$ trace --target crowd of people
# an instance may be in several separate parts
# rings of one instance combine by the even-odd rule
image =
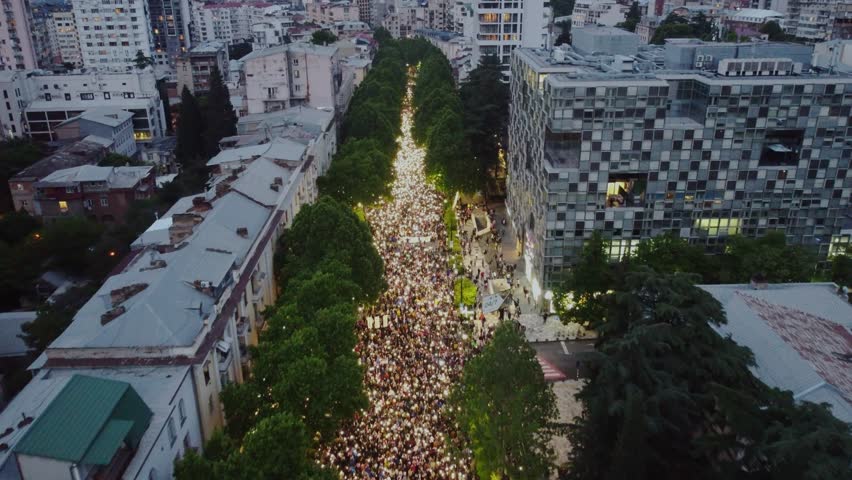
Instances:
[[[412,112],[407,104],[403,110],[403,134],[395,164],[396,177],[392,189],[393,199],[368,210],[367,217],[379,252],[384,260],[387,289],[375,305],[364,308],[359,326],[358,354],[366,369],[365,384],[370,406],[347,425],[322,453],[321,463],[337,469],[345,479],[471,479],[471,453],[447,411],[447,399],[454,384],[458,382],[466,359],[476,351],[469,326],[457,315],[453,301],[452,275],[448,268],[447,234],[442,218],[443,197],[426,181],[424,169],[425,152],[416,146],[411,138]]]

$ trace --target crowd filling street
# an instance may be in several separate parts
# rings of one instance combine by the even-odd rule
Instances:
[[[424,169],[425,151],[414,144],[410,132],[412,120],[410,89],[402,118],[403,134],[394,167],[396,175],[392,189],[392,200],[381,202],[367,211],[367,219],[373,232],[374,241],[385,263],[385,275],[388,287],[376,304],[364,308],[358,325],[359,337],[357,352],[366,368],[365,388],[370,402],[369,407],[348,424],[322,452],[321,463],[336,469],[347,479],[471,479],[471,454],[448,413],[447,399],[453,386],[458,382],[465,362],[488,337],[491,328],[471,330],[457,314],[453,299],[452,272],[448,268],[447,233],[442,219],[443,197],[427,181]]]

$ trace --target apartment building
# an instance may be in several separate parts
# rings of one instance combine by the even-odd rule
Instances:
[[[154,42],[150,22],[150,13],[148,0],[120,0],[116,3],[105,4],[102,0],[72,0],[73,12],[80,43],[82,62],[85,67],[100,70],[125,72],[135,68],[134,60],[140,50],[146,57],[152,57],[154,50]]]
[[[573,12],[571,16],[572,28],[578,28],[594,25],[613,26],[624,21],[626,14],[629,9],[628,6],[620,4],[614,0],[579,0],[575,3]]]
[[[190,366],[177,365],[154,368],[143,366],[97,368],[42,368],[27,385],[0,414],[0,421],[6,433],[2,442],[7,446],[0,453],[0,478],[26,480],[100,478],[126,478],[155,479],[172,478],[174,460],[204,445],[195,399]]]
[[[337,22],[346,21],[361,21],[359,3],[347,0],[337,0],[335,1],[318,1],[310,2],[305,4],[306,14],[309,21],[317,23],[321,25],[332,25]]]
[[[56,56],[50,34],[51,24],[51,12],[56,8],[48,4],[38,4],[36,5],[31,5],[30,14],[31,23],[30,27],[36,64],[38,68],[49,69],[55,65]]]
[[[92,165],[96,164],[107,155],[108,151],[101,143],[89,139],[85,139],[65,146],[17,173],[8,180],[15,211],[23,210],[34,216],[40,215],[36,201],[36,183],[57,171],[85,165]]]
[[[222,42],[214,41],[201,44],[194,47],[187,53],[181,55],[176,61],[177,87],[178,92],[182,92],[185,85],[194,95],[208,93],[210,87],[209,83],[211,74],[214,68],[218,69],[224,80],[228,74],[228,66],[229,62],[227,45]]]
[[[631,56],[601,53],[587,58],[568,46],[555,51],[520,49],[513,54],[509,138],[508,209],[536,298],[552,285],[554,277],[571,264],[592,232],[601,232],[610,242],[610,254],[615,259],[631,252],[641,240],[670,232],[713,251],[722,249],[727,235],[761,236],[772,230],[783,230],[789,243],[809,245],[825,257],[833,236],[838,235],[852,195],[852,179],[848,174],[852,153],[848,123],[852,106],[852,76],[806,74],[812,47],[787,44],[708,44],[692,40],[669,41],[664,48],[665,69],[639,68],[647,52]]]
[[[415,31],[426,28],[426,8],[415,0],[395,0],[388,4],[386,14],[382,21],[382,26],[390,32],[393,38],[408,38],[412,36]]]
[[[82,67],[82,54],[80,48],[80,40],[78,35],[73,11],[68,10],[66,11],[52,11],[50,20],[49,33],[53,47],[53,51],[59,63],[68,63],[75,67]]]
[[[134,201],[151,198],[155,189],[155,170],[153,166],[138,166],[104,167],[88,165],[58,170],[35,183],[35,213],[46,221],[50,221],[71,216],[79,216],[103,223],[123,222],[128,209]]]
[[[266,10],[274,5],[270,3],[258,2],[250,2],[246,3],[238,2],[208,3],[196,0],[192,0],[191,5],[192,23],[191,27],[192,41],[198,43],[213,41],[222,41],[228,44],[246,41],[252,38],[252,25],[261,21],[265,15]]]
[[[87,110],[99,108],[118,108],[133,113],[133,133],[136,141],[144,141],[164,135],[166,125],[162,102],[157,89],[155,75],[150,67],[143,70],[134,69],[126,73],[96,71],[79,73],[51,74],[39,71],[15,72],[0,72],[0,90],[4,98],[0,102],[0,122],[6,135],[14,137],[28,136],[39,141],[52,141],[58,138],[54,130],[60,123],[77,116]]]
[[[153,44],[153,54],[158,64],[174,66],[176,62],[177,57],[188,51],[192,45],[190,32],[191,14],[188,0],[148,0],[150,25]]]
[[[852,39],[852,0],[786,0],[786,2],[772,2],[771,6],[764,7],[786,13],[786,20],[784,26],[787,33],[804,39],[821,41],[832,40]]]
[[[21,70],[38,68],[33,39],[31,9],[29,0],[1,0],[3,12],[0,23],[0,70]]]
[[[249,114],[270,112],[300,105],[304,105],[336,111],[341,111],[340,106],[348,103],[348,98],[341,98],[341,92],[346,92],[346,79],[352,79],[342,75],[339,52],[337,46],[320,46],[307,43],[293,43],[254,51],[241,59],[244,66],[247,111]]]
[[[281,15],[283,16],[265,16],[259,21],[251,26],[251,32],[253,40],[253,49],[257,50],[279,45],[286,43],[289,31],[295,24],[293,17]]]
[[[482,57],[493,55],[499,59],[504,68],[504,74],[508,76],[511,52],[516,48],[546,48],[550,43],[548,30],[552,15],[551,8],[544,3],[526,0],[508,0],[506,1],[481,2],[470,5],[472,21],[466,24],[473,30],[463,32],[464,36],[472,39],[472,53],[471,64],[475,66],[479,64]]]

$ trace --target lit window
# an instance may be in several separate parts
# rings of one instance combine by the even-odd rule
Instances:
[[[68,210],[68,205],[66,201],[59,201],[58,204],[59,208],[62,213],[66,213]]]

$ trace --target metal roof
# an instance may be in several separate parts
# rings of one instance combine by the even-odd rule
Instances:
[[[810,283],[806,284],[778,284],[756,289],[748,285],[700,285],[721,303],[726,313],[728,322],[715,328],[720,335],[729,336],[737,343],[752,349],[756,364],[752,372],[767,385],[790,391],[797,400],[829,403],[835,416],[852,424],[852,364],[843,360],[839,355],[852,353],[852,304],[837,295],[837,286],[829,283]]]
[[[89,460],[83,463],[108,464],[114,453],[132,430],[140,438],[149,425],[152,412],[128,383],[75,374],[13,449],[16,453],[78,463]],[[122,420],[116,424],[113,420]]]

